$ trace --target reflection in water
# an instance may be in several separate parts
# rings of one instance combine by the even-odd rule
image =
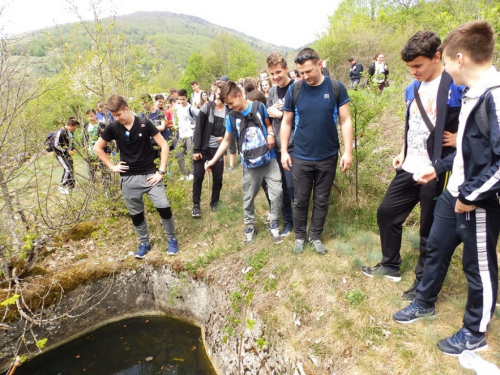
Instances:
[[[159,374],[212,375],[216,374],[205,352],[202,342],[200,328],[170,318],[156,317],[139,317],[125,320],[105,326],[63,346],[57,349],[46,353],[24,364],[16,371],[16,375],[63,375],[86,374],[109,375],[148,375]]]

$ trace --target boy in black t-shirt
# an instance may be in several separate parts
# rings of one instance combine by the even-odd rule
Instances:
[[[143,194],[147,193],[160,215],[164,231],[167,237],[168,247],[167,255],[176,255],[178,251],[178,242],[175,236],[175,227],[171,209],[162,182],[163,177],[167,163],[169,149],[165,140],[158,130],[149,120],[132,115],[124,98],[116,94],[110,97],[106,105],[115,119],[104,131],[96,143],[94,150],[96,154],[110,170],[121,175],[121,181],[122,193],[140,241],[139,249],[135,254],[135,258],[143,258],[151,249],[148,230],[144,215]],[[120,149],[120,162],[115,165],[106,154],[104,150],[108,142],[115,139]],[[161,149],[160,169],[156,170],[153,151],[150,141],[151,136]]]

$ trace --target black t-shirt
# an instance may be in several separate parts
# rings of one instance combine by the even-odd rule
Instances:
[[[109,142],[114,139],[117,143],[120,151],[120,161],[124,161],[130,170],[120,174],[123,176],[134,175],[143,175],[155,173],[156,169],[154,161],[154,155],[150,139],[152,137],[159,133],[158,129],[153,125],[151,121],[142,117],[140,118],[135,116],[134,122],[127,137],[127,129],[117,121],[113,121],[104,131],[101,136],[104,141]]]
[[[289,83],[284,87],[279,87],[278,85],[277,89],[278,99],[284,99],[285,96],[287,92],[289,87],[295,82],[292,78]]]

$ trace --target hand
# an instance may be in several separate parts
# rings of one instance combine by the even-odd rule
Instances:
[[[292,167],[292,162],[289,154],[287,153],[282,153],[281,158],[281,163],[284,169],[288,171],[290,171],[290,167]]]
[[[396,169],[401,167],[404,161],[404,154],[402,153],[399,154],[393,158],[392,163],[393,168],[395,168]]]
[[[267,138],[268,149],[271,151],[274,148],[275,144],[275,137],[272,135],[268,135]]]
[[[435,168],[431,166],[428,166],[413,175],[413,179],[418,183],[424,185],[430,181],[436,178],[437,176]]]
[[[267,110],[269,117],[274,118],[282,118],[283,116],[283,112],[282,110],[283,104],[279,102],[277,102],[272,106],[267,109]]]
[[[197,153],[192,155],[193,160],[198,161],[196,160],[200,160],[202,159],[202,155],[201,153]]]
[[[119,163],[115,165],[112,169],[113,172],[118,173],[127,172],[125,171],[129,170],[129,166],[126,165],[126,162],[122,161],[119,162]]]
[[[456,148],[456,138],[457,134],[455,133],[451,133],[447,131],[444,131],[443,136],[443,147],[451,147]]]
[[[467,205],[463,203],[459,200],[457,199],[455,207],[455,212],[457,213],[461,213],[470,212],[476,209],[476,206],[474,205]]]
[[[352,163],[352,155],[347,153],[344,153],[341,158],[340,163],[340,167],[342,172],[343,172],[347,171],[350,167]]]
[[[206,171],[207,172],[211,172],[211,166],[215,165],[214,164],[213,160],[209,160],[211,161],[206,161],[204,166]]]
[[[216,137],[218,144],[220,145],[223,139],[223,137]]]
[[[163,179],[163,175],[161,174],[157,171],[156,173],[147,177],[147,183],[150,187],[151,186],[158,184]]]

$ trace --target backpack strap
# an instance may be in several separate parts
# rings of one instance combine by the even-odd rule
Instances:
[[[418,92],[418,88],[416,84],[414,84],[413,87],[414,97],[414,101],[415,99],[418,108],[423,120],[429,131],[431,133],[433,132],[435,128],[428,116],[423,106],[423,104],[420,97]]]
[[[333,94],[337,105],[338,107],[340,95],[340,87],[338,81],[334,79],[330,78],[332,92]],[[296,82],[294,87],[293,94],[293,103],[295,107],[300,93],[300,92],[303,82],[301,79],[300,81]]]
[[[474,118],[477,125],[481,133],[486,139],[490,139],[489,128],[489,118],[487,109],[486,98],[493,90],[499,88],[500,86],[495,86],[487,89],[483,96],[481,103],[476,107],[474,114]]]

